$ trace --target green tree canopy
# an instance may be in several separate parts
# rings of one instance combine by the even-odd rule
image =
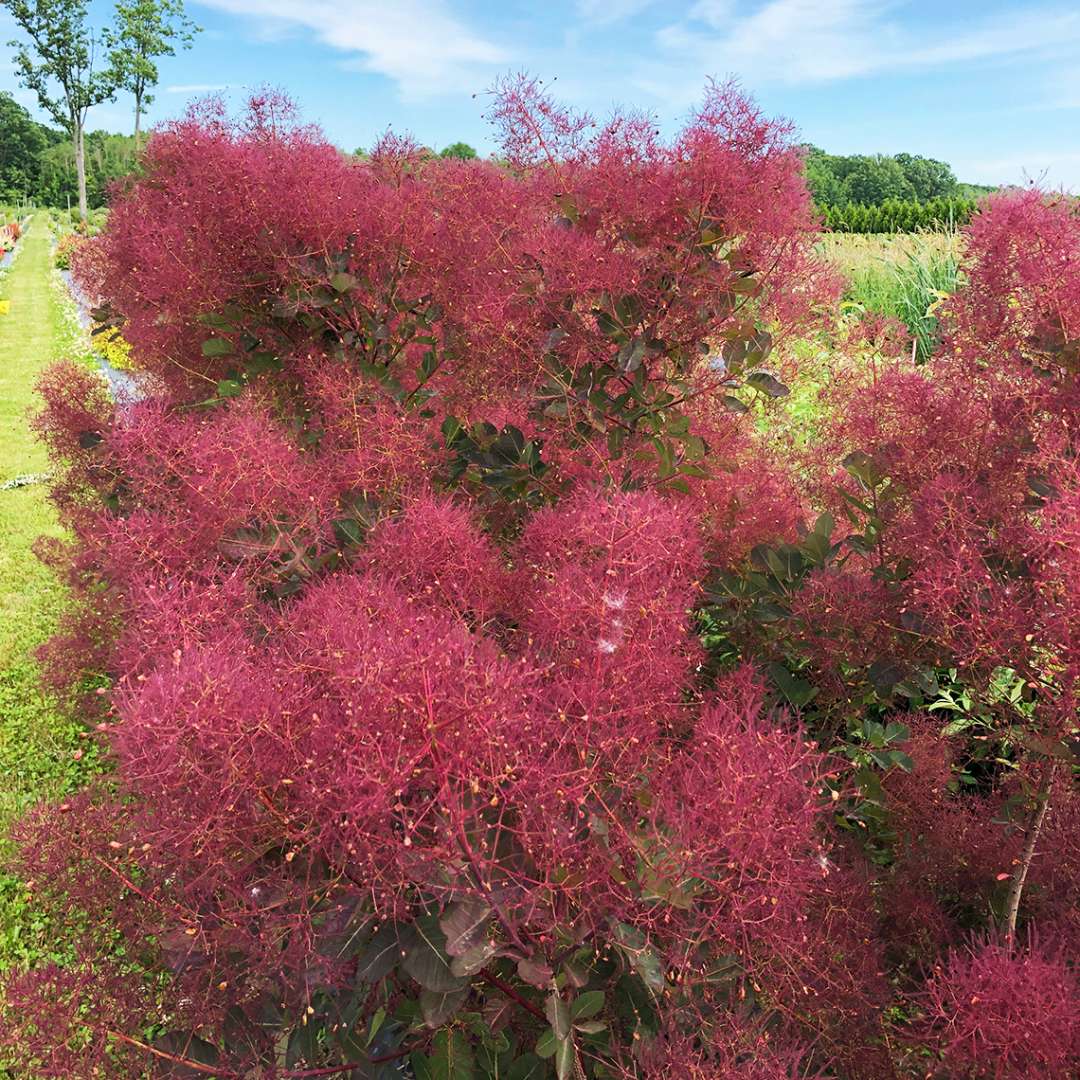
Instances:
[[[894,155],[832,155],[812,145],[804,145],[805,175],[809,188],[817,205],[843,207],[853,204],[876,207],[888,200],[927,202],[934,199],[953,199],[987,193],[994,188],[959,184],[953,170],[947,163],[919,155],[901,153]]]
[[[478,156],[477,151],[470,145],[464,142],[458,141],[447,146],[441,151],[439,156],[446,158],[456,158],[464,160],[476,159]]]
[[[894,157],[914,191],[914,197],[922,201],[956,194],[958,185],[957,179],[952,169],[947,163],[918,155],[900,153]]]
[[[118,87],[133,94],[135,105],[134,135],[136,151],[139,147],[141,119],[146,109],[153,101],[152,88],[157,85],[159,74],[156,59],[175,55],[175,47],[190,48],[195,35],[201,29],[187,18],[182,0],[120,0],[116,5],[116,27],[106,33],[106,42],[110,50],[109,57]]]
[[[810,146],[806,148],[805,165],[805,174],[808,186],[815,202],[821,206],[839,205],[843,202],[842,183],[832,164],[831,156],[816,147]]]
[[[52,132],[32,119],[31,114],[6,91],[0,94],[0,201],[10,202],[35,196],[39,188],[40,157],[55,140]]]
[[[85,156],[88,206],[94,208],[105,205],[109,184],[132,173],[137,167],[138,159],[133,136],[97,130],[85,133]],[[34,191],[35,200],[46,205],[64,207],[69,197],[73,202],[77,196],[74,146],[70,140],[61,138],[42,153],[39,164],[37,185]]]
[[[879,155],[871,157],[861,157],[857,159],[843,181],[843,193],[846,201],[878,206],[887,199],[910,199],[915,197],[915,191],[896,159]]]

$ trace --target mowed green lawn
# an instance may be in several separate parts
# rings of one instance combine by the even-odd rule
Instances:
[[[52,631],[64,601],[64,586],[35,557],[31,548],[38,536],[61,533],[43,484],[0,490],[0,858],[10,851],[5,839],[13,819],[34,802],[67,792],[83,784],[94,755],[79,736],[79,724],[62,713],[41,690],[34,650]],[[39,214],[24,237],[21,253],[0,286],[0,297],[10,301],[10,313],[0,316],[0,483],[24,474],[40,473],[48,468],[47,457],[28,427],[28,415],[34,404],[34,384],[40,371],[58,357],[78,350],[78,339],[52,270],[51,240],[46,220]],[[20,882],[0,872],[0,970],[14,963],[30,962],[50,951]]]

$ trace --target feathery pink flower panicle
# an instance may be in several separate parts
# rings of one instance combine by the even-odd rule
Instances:
[[[936,967],[927,984],[925,1007],[931,1033],[943,1055],[942,1076],[1022,1080],[1073,1075],[1080,1064],[1080,1013],[1076,1008],[1080,993],[1074,969],[1058,951],[1033,939],[1018,952],[995,940],[978,941],[952,952],[944,963]]]

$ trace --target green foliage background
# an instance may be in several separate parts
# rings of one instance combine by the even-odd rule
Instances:
[[[72,204],[78,203],[74,147],[67,135],[34,121],[28,111],[7,92],[0,92],[0,202],[13,203],[32,201],[39,205],[63,207],[70,196]],[[94,130],[86,134],[86,159],[89,205],[96,208],[105,205],[108,184],[132,172],[137,162],[133,137]]]
[[[892,155],[833,155],[811,145],[805,146],[807,182],[817,204],[823,207],[845,207],[852,205],[875,207],[891,202],[923,204],[942,199],[971,201],[994,190],[992,186],[960,183],[948,163],[918,155],[903,153]]]
[[[988,186],[959,183],[949,164],[917,155],[832,155],[810,145],[806,149],[806,178],[828,231],[875,234],[951,230],[967,223],[979,197],[995,189]],[[74,146],[64,134],[37,122],[8,92],[0,92],[0,203],[31,201],[39,205],[62,207],[77,202]],[[86,135],[89,206],[96,208],[106,204],[108,184],[136,170],[138,158],[133,137],[94,130]],[[462,141],[445,146],[439,156],[466,159],[478,157],[476,150]]]

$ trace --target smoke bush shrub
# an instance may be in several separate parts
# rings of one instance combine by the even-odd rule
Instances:
[[[77,603],[46,657],[53,682],[78,696],[116,764],[108,784],[22,823],[21,868],[56,910],[80,904],[122,935],[126,959],[169,972],[156,994],[98,1020],[56,1060],[33,1049],[41,1076],[142,1075],[437,1077],[898,1076],[897,1045],[884,1019],[890,1002],[928,1011],[926,1052],[955,1053],[937,1034],[953,976],[920,977],[986,915],[1006,925],[1013,880],[1031,879],[1029,906],[1067,940],[1072,922],[1051,896],[1076,863],[1072,848],[1026,853],[1068,794],[1075,679],[1075,507],[1072,279],[1025,257],[1008,284],[989,265],[1020,222],[1064,266],[1076,253],[1075,220],[1062,205],[1024,196],[992,203],[972,226],[970,290],[953,298],[944,350],[924,367],[887,354],[832,386],[815,460],[799,466],[760,431],[795,371],[781,347],[836,297],[836,280],[812,258],[814,219],[788,128],[764,118],[731,87],[716,87],[670,145],[647,118],[620,114],[601,126],[561,109],[532,81],[504,84],[491,107],[507,164],[424,157],[408,140],[387,137],[367,161],[345,160],[273,95],[257,98],[239,123],[207,105],[152,137],[143,176],[117,195],[108,228],[79,254],[77,271],[104,324],[123,328],[143,397],[117,407],[87,373],[64,366],[45,375],[39,428],[58,463],[53,495],[74,540],[48,556],[67,573]],[[1006,667],[1020,680],[1015,698],[978,715],[954,751],[931,721],[945,681],[978,688]],[[10,980],[4,1006],[60,1031],[98,955],[79,971]],[[906,895],[931,930],[897,933],[890,905]],[[1019,954],[1007,951],[1003,974],[1026,993]],[[1021,297],[986,322],[1001,287]]]
[[[1033,943],[1019,955],[996,941],[988,941],[951,954],[943,965],[936,969],[926,986],[928,1019],[935,1025],[934,1035],[943,1047],[944,1076],[957,1077],[1029,1078],[1067,1075],[1077,1060],[1080,1028],[1076,1007],[1079,990],[1074,972],[1053,952]]]
[[[151,998],[139,974],[119,972],[115,965],[90,954],[64,969],[51,964],[11,977],[4,985],[5,1046],[0,1050],[0,1066],[34,1071],[30,1075],[56,1076],[87,1076],[87,1061],[97,1062],[102,1075],[136,1075],[144,1065],[143,1054],[116,1040],[113,1031],[137,1029],[151,1007]]]

